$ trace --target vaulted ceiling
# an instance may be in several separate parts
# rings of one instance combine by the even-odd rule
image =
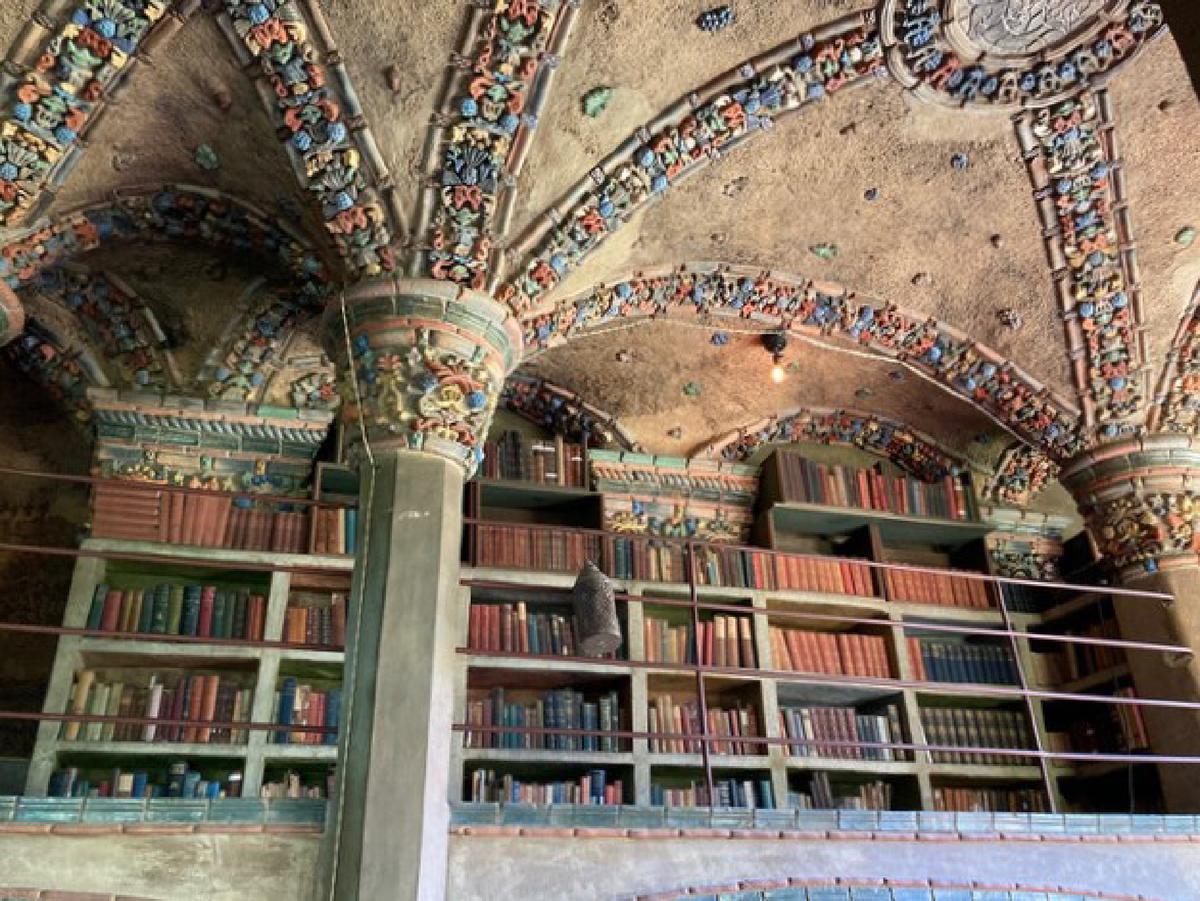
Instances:
[[[1060,460],[1090,443],[1143,428],[1154,400],[1189,382],[1183,369],[1161,375],[1173,347],[1184,364],[1198,353],[1186,327],[1200,270],[1194,197],[1200,181],[1200,105],[1173,33],[1136,25],[1153,7],[1142,0],[1075,1],[1059,43],[1089,47],[1107,38],[1087,16],[1108,14],[1124,64],[1094,78],[1078,108],[1026,113],[986,92],[937,94],[932,75],[914,89],[902,39],[925,0],[790,0],[730,3],[732,22],[709,31],[696,24],[713,3],[523,0],[479,4],[390,0],[60,0],[9,0],[0,16],[0,43],[11,47],[0,102],[1,273],[27,304],[32,337],[9,352],[71,408],[83,383],[137,384],[216,396],[320,406],[337,402],[315,339],[315,317],[335,284],[385,270],[462,280],[505,297],[528,320],[526,375],[545,379],[617,423],[627,442],[656,453],[689,454],[738,429],[802,409],[850,409],[903,424],[973,466],[993,469],[1016,440]],[[1113,301],[1112,273],[1086,266],[1097,247],[1124,282],[1132,315],[1118,328],[1085,305]],[[947,0],[937,5],[966,20],[1040,5],[997,0]],[[791,329],[784,382],[770,382],[771,358],[754,332]],[[1150,422],[1192,432],[1190,394]],[[1089,179],[1073,210],[1054,200],[1065,176]],[[1095,219],[1065,235],[1055,209]],[[1027,107],[1049,103],[1025,91]]]

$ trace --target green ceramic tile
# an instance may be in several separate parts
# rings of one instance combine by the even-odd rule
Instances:
[[[807,901],[807,893],[805,889],[801,888],[784,888],[766,891],[763,896],[765,901]]]
[[[619,822],[619,807],[615,805],[555,805],[573,807],[571,825],[584,828],[595,828],[616,827]]]
[[[680,828],[708,828],[711,823],[711,814],[708,808],[668,808],[666,814],[668,826]]]
[[[22,822],[79,822],[84,799],[74,798],[20,798],[18,804],[15,819]]]
[[[623,827],[632,828],[661,828],[665,826],[667,821],[665,808],[634,806],[619,807],[618,824]]]
[[[917,811],[879,811],[879,831],[899,831],[904,832],[911,831],[915,832],[918,827]]]
[[[146,801],[146,822],[177,823],[194,823],[206,821],[208,817],[209,803],[206,799],[154,798]]]
[[[241,823],[260,824],[266,822],[266,800],[258,798],[226,798],[211,800],[209,808],[209,821],[216,823]]]
[[[795,822],[795,811],[790,809],[760,809],[753,812],[754,828],[769,829],[793,829]]]
[[[140,822],[145,819],[145,799],[87,798],[84,804],[82,816],[83,823],[125,823]]]
[[[328,803],[325,799],[304,799],[275,799],[268,802],[266,814],[268,823],[280,823],[324,825]]]
[[[754,810],[741,808],[712,808],[712,828],[748,829],[753,828],[754,820]]]
[[[857,810],[841,810],[837,812],[838,829],[846,831],[859,831],[872,832],[878,830],[878,818],[875,811]]]
[[[502,822],[507,825],[550,825],[550,809],[546,807],[540,807],[535,805],[519,804],[506,804],[501,806],[500,810]]]
[[[453,805],[451,811],[451,823],[456,826],[477,825],[493,825],[501,823],[500,812],[500,805],[493,803],[464,803]]]

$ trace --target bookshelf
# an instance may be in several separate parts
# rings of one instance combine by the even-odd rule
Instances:
[[[1048,554],[1057,546],[1045,517],[1032,522],[1014,511],[980,510],[968,479],[945,489],[958,497],[946,515],[832,506],[789,500],[767,462],[749,530],[757,544],[695,543],[697,580],[688,584],[685,543],[658,535],[603,532],[611,505],[603,493],[571,489],[570,499],[548,501],[544,486],[487,480],[469,487],[466,513],[481,524],[467,530],[462,602],[474,609],[495,604],[569,612],[571,584],[584,555],[599,561],[617,587],[624,643],[618,659],[595,661],[571,656],[485,648],[465,624],[460,640],[458,710],[464,712],[474,685],[529,684],[552,673],[555,686],[585,685],[600,678],[627,700],[629,750],[611,758],[509,749],[502,755],[454,742],[451,799],[468,802],[483,770],[492,779],[563,781],[606,765],[621,782],[624,803],[694,803],[750,797],[769,806],[879,806],[917,810],[1004,809],[1037,811],[1127,809],[1107,785],[1137,769],[1139,781],[1153,782],[1152,766],[1053,761],[1004,752],[1010,749],[1066,750],[1063,724],[1081,705],[1022,695],[1022,686],[1101,695],[1129,688],[1128,669],[1117,661],[1063,680],[1041,661],[1051,643],[1009,635],[1009,631],[1081,634],[1078,617],[1112,616],[1101,589],[1050,590],[997,583],[995,540]],[[753,711],[751,730],[765,741],[694,742],[697,711]],[[749,627],[736,637],[737,657],[696,656],[695,637],[719,617],[733,617]],[[505,530],[521,553],[481,552],[474,539],[489,528]],[[639,543],[644,559],[668,561],[669,565],[621,566]],[[871,742],[942,746],[942,750],[873,747]],[[605,479],[620,484],[606,456]],[[911,590],[924,579],[928,595]],[[1107,714],[1111,705],[1090,705]]]
[[[347,593],[354,559],[341,555],[292,554],[204,547],[183,547],[143,541],[92,538],[85,541],[76,562],[63,625],[90,633],[61,635],[43,709],[52,714],[72,713],[78,672],[89,672],[133,688],[150,690],[151,678],[170,686],[191,675],[216,676],[219,685],[236,685],[243,693],[234,716],[230,710],[204,719],[264,722],[279,722],[278,688],[286,678],[328,689],[340,684],[343,653],[330,632],[316,635],[315,646],[284,647],[289,608],[322,609],[322,599]],[[273,733],[247,729],[228,737],[199,725],[188,741],[172,739],[161,726],[149,741],[146,725],[126,726],[119,741],[112,726],[89,737],[87,723],[75,730],[69,723],[41,722],[24,789],[28,796],[46,796],[57,773],[72,767],[94,787],[114,774],[148,773],[150,782],[164,784],[179,776],[170,770],[185,763],[192,776],[250,797],[258,796],[266,784],[271,797],[286,797],[288,782],[293,782],[293,795],[318,785],[323,795],[338,752],[335,744],[275,743]],[[98,585],[122,590],[126,596],[140,589],[143,598],[171,594],[163,586],[195,586],[195,604],[207,593],[206,605],[239,593],[263,598],[261,636],[233,637],[232,626],[215,628],[219,618],[209,618],[208,637],[128,630],[106,635],[88,629],[94,606],[106,594]],[[132,697],[137,709],[82,710],[89,713],[117,713],[137,717],[146,715],[143,694]]]

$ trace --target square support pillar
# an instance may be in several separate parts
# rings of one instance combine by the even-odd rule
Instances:
[[[452,736],[455,638],[461,616],[459,587],[463,473],[461,465],[439,456],[410,451],[392,451],[377,456],[374,464],[364,461],[361,470],[362,532],[353,582],[347,634],[339,786],[329,828],[334,901],[441,901],[445,894],[449,820],[448,777]]]

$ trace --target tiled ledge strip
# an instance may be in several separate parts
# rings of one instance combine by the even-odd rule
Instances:
[[[528,833],[532,830],[589,837],[626,837],[630,831],[668,837],[790,837],[880,839],[917,836],[920,840],[1014,840],[1023,838],[1038,841],[1200,841],[1200,817],[1193,815],[1107,814],[967,813],[920,811],[754,810],[626,806],[566,805],[533,806],[464,803],[451,806],[451,825],[464,835]],[[505,829],[505,833],[491,833],[492,829]]]
[[[1114,894],[1059,886],[1034,886],[1023,884],[999,884],[974,881],[967,883],[933,879],[904,879],[839,877],[833,878],[792,877],[767,880],[743,881],[728,884],[696,886],[665,892],[638,896],[633,901],[686,901],[689,897],[702,901],[714,901],[732,896],[742,901],[805,901],[881,901],[899,901],[911,898],[913,892],[918,892],[922,901],[930,901],[931,890],[935,901],[964,901],[1003,894],[1003,901],[1035,898],[1039,901],[1085,901],[1092,898],[1101,901],[1152,901],[1143,895]],[[746,893],[755,893],[755,898],[748,898]]]
[[[245,834],[321,835],[324,831],[323,825],[300,823],[272,823],[264,824],[226,823],[84,823],[0,822],[0,836],[16,834],[47,834],[83,837],[118,834],[131,835],[177,835],[194,834],[198,835]]]
[[[159,798],[150,799],[9,797],[0,797],[0,832],[47,832],[85,834],[90,830],[102,832],[122,831],[128,833],[163,831],[180,832],[319,832],[323,830],[327,802],[319,799],[266,799],[254,798],[198,799]]]

